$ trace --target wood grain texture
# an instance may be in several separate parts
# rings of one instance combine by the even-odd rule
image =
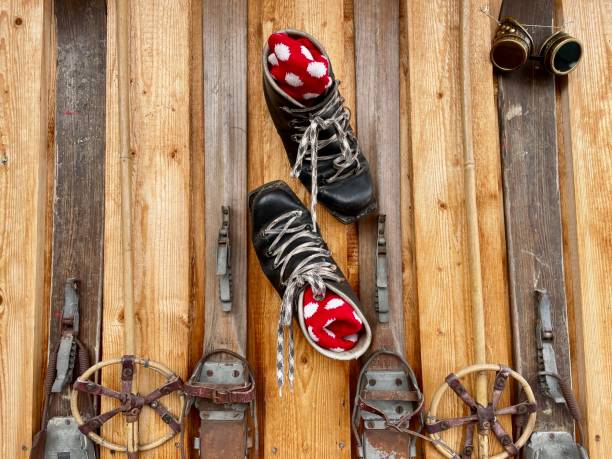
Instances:
[[[504,184],[505,217],[508,246],[508,265],[513,316],[514,350],[516,370],[526,378],[535,391],[538,403],[543,410],[538,416],[535,429],[540,431],[557,430],[573,431],[573,423],[564,406],[559,405],[541,392],[537,375],[539,368],[535,352],[536,346],[537,301],[535,289],[544,289],[550,294],[556,360],[559,374],[566,379],[571,377],[564,273],[557,143],[556,98],[554,77],[532,62],[528,63],[519,70],[499,77],[498,101]],[[542,2],[503,2],[501,9],[501,16],[510,15],[530,24],[552,24],[554,13],[554,1]],[[541,28],[531,30],[535,46],[537,50],[551,31]]]
[[[204,121],[203,70],[203,7],[202,0],[191,0],[190,47],[190,124],[190,171],[191,175],[190,186],[191,191],[190,228],[190,298],[189,321],[190,326],[188,367],[191,374],[202,354],[205,318],[204,312],[206,300],[205,295],[205,233],[204,154]],[[186,421],[186,438],[192,438],[199,435],[200,419],[194,412]],[[196,458],[196,451],[191,451]]]
[[[205,281],[206,305],[204,343],[204,353],[220,348],[226,348],[245,356],[247,332],[247,231],[247,112],[247,4],[245,0],[205,0],[203,10],[204,62],[215,60],[215,65],[204,65],[204,130],[205,152],[205,251],[207,271]],[[230,206],[230,243],[232,312],[222,312],[219,288],[219,280],[216,274],[219,230],[222,222],[221,206]]]
[[[423,390],[431,394],[444,380],[447,374],[473,363],[467,258],[463,177],[463,154],[461,144],[459,58],[459,12],[457,2],[443,1],[433,3],[407,2],[406,13],[407,27],[410,117],[407,121],[411,130],[410,142],[412,177],[412,201],[414,208],[414,235],[417,289],[418,294]],[[505,270],[505,249],[498,142],[491,68],[488,58],[490,26],[486,17],[473,14],[473,25],[470,29],[472,104],[479,229],[482,250],[487,350],[487,360],[510,364],[510,327]],[[440,410],[446,416],[457,416],[463,414],[463,407],[450,395]],[[462,432],[455,431],[444,436],[452,445],[458,446]],[[437,457],[437,452],[427,446],[426,457]],[[481,5],[477,2],[471,2],[474,10]]]
[[[46,344],[46,322],[44,283],[47,188],[48,88],[52,9],[50,2],[17,2],[1,1],[0,6],[0,269],[0,457],[25,458],[29,457],[32,435],[38,429],[41,412],[41,368],[45,360]]]
[[[190,1],[131,1],[130,43],[132,200],[134,263],[134,284],[138,354],[168,365],[184,379],[188,374],[189,301],[190,193]],[[115,51],[115,12],[113,2],[108,3],[107,99],[105,224],[104,339],[103,359],[123,355],[123,315],[121,262],[120,187],[117,120],[117,81]],[[145,410],[140,420],[140,439],[143,443],[156,437],[167,428],[158,417]],[[124,422],[119,418],[102,429],[106,436],[122,442]],[[141,457],[174,458],[178,454],[172,441],[153,452],[144,453]],[[139,390],[143,392],[160,383],[160,378],[140,370],[138,381]],[[103,374],[103,383],[118,388],[118,370],[114,369]],[[179,400],[174,396],[165,404],[176,413]],[[104,451],[102,457],[112,457],[108,451]],[[110,404],[104,403],[102,409],[108,408]]]
[[[386,215],[385,234],[387,246],[388,292],[389,298],[389,322],[385,324],[379,323],[375,309],[376,299],[376,286],[378,226],[378,215],[371,215],[359,221],[360,298],[367,318],[373,329],[373,351],[382,347],[404,354],[404,336],[402,278],[402,232],[401,201],[397,195],[401,181],[400,122],[399,17],[399,2],[392,0],[383,3],[357,0],[354,4],[355,32],[355,57],[357,100],[356,121],[360,145],[369,163],[375,186],[379,215]],[[380,78],[380,69],[385,69],[385,78]],[[393,359],[390,364],[395,366]]]
[[[411,108],[409,96],[410,86],[410,76],[407,9],[408,11],[408,2],[400,1],[400,102],[400,125],[401,177],[400,189],[401,194],[402,260],[402,265],[405,344],[406,359],[412,366],[421,385],[420,371],[421,365],[420,342],[420,326],[417,296],[417,282],[415,260],[414,214],[413,193],[412,150],[410,118]]]
[[[309,346],[296,325],[296,381],[293,393],[287,388],[279,399],[275,378],[276,325],[281,301],[263,274],[251,247],[249,253],[249,359],[255,366],[259,387],[258,397],[266,404],[260,404],[260,423],[263,445],[262,458],[341,458],[350,457],[349,404],[349,363],[333,361],[320,355]],[[281,179],[287,181],[306,204],[310,202],[308,193],[299,181],[289,178],[290,167],[279,137],[275,130],[263,98],[261,54],[265,41],[271,33],[282,28],[297,28],[313,34],[327,49],[337,78],[344,81],[354,79],[354,67],[347,65],[346,46],[343,34],[346,19],[343,0],[311,0],[305,1],[249,2],[249,106],[248,110],[249,144],[249,190],[272,180]],[[347,230],[319,205],[318,214],[322,233],[342,269],[347,267]],[[342,84],[341,91],[351,107],[354,100],[350,84]]]
[[[579,67],[568,77],[569,119],[571,139],[566,138],[565,149],[572,161],[575,202],[577,258],[573,267],[580,288],[573,291],[576,297],[575,317],[569,317],[576,320],[578,376],[583,413],[586,420],[586,435],[591,458],[602,458],[607,456],[612,445],[612,382],[610,378],[612,370],[610,323],[612,323],[612,308],[609,301],[612,296],[612,244],[610,238],[610,223],[612,219],[612,189],[610,178],[612,167],[612,96],[610,85],[612,58],[608,44],[612,39],[612,29],[606,19],[612,6],[609,1],[595,2],[579,2],[572,0],[563,0],[563,18],[573,21],[568,32],[582,40],[585,53]]]
[[[202,1],[132,0],[132,85],[136,262],[135,267],[140,351],[165,363],[186,377],[201,354],[204,317],[204,157]],[[422,376],[425,395],[432,393],[448,373],[471,363],[471,333],[464,234],[463,184],[458,71],[458,1],[415,2],[400,1],[400,129],[405,341],[408,359]],[[44,132],[54,116],[53,96],[46,98],[52,42],[47,36],[52,15],[50,3],[0,0],[0,157],[9,160],[0,166],[0,457],[28,457],[32,431],[38,428],[41,403],[40,381],[46,342],[49,272],[43,274],[44,250],[49,250],[50,225],[44,228],[46,193],[53,178],[54,154],[45,155],[45,143],[53,144],[53,131]],[[586,56],[560,95],[568,101],[563,113],[565,169],[569,196],[562,194],[564,227],[575,225],[566,235],[566,280],[571,279],[576,311],[567,318],[576,325],[576,375],[592,458],[607,457],[612,436],[610,338],[610,227],[611,127],[609,25],[610,0],[557,0],[565,19],[573,21],[569,31],[584,42]],[[280,300],[263,275],[253,251],[248,249],[249,358],[256,364],[262,440],[260,458],[332,458],[353,456],[349,430],[349,387],[355,364],[332,362],[316,354],[299,335],[296,391],[277,396],[274,374],[275,330]],[[353,0],[269,0],[248,2],[248,190],[274,179],[286,179],[307,204],[310,198],[301,183],[288,177],[290,167],[265,105],[261,81],[260,53],[268,34],[283,27],[297,27],[312,33],[326,45],[349,106],[355,108],[354,9]],[[487,56],[495,23],[477,12],[482,2],[473,1],[472,60],[473,121],[489,361],[512,363],[499,141],[494,79]],[[113,3],[110,1],[106,80],[105,238],[104,329],[103,358],[122,355],[123,327],[120,268],[119,167],[117,152],[116,80]],[[338,224],[321,206],[319,214],[324,236],[353,285],[358,285],[358,230]],[[177,453],[170,443],[145,458],[176,458]],[[151,438],[160,426],[142,419],[143,438]],[[444,408],[447,414],[463,412],[450,396]],[[117,372],[104,375],[104,383],[117,384]],[[492,15],[497,14],[501,0],[489,0]],[[119,441],[124,425],[109,426]],[[425,457],[440,457],[427,446]],[[27,414],[13,423],[15,411]],[[46,205],[46,218],[49,223],[51,206]],[[143,390],[154,381],[140,381]]]
[[[106,4],[100,0],[66,0],[55,2],[57,53],[55,135],[57,153],[56,154],[55,194],[53,216],[53,254],[51,315],[49,341],[53,347],[61,337],[61,312],[64,300],[64,285],[67,278],[73,277],[79,279],[80,340],[89,350],[91,363],[99,359],[101,348],[103,250],[105,126]],[[54,397],[56,404],[50,411],[50,416],[71,414],[68,398]]]

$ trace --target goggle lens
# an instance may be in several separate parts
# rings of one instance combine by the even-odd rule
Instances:
[[[526,61],[527,57],[526,50],[521,45],[514,41],[502,41],[495,44],[495,46],[491,52],[491,59],[493,63],[499,70],[506,71],[511,71],[517,69]]]
[[[553,62],[554,69],[558,72],[564,74],[569,72],[574,69],[580,60],[582,55],[582,47],[577,41],[568,41],[562,45],[556,52]]]

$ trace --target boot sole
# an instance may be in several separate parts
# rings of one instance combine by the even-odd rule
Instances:
[[[339,221],[344,224],[351,224],[356,222],[360,219],[375,211],[377,208],[377,201],[372,201],[368,206],[363,209],[360,213],[355,216],[343,214],[330,209],[321,203],[318,203],[322,206]],[[250,210],[254,199],[257,194],[258,194],[269,189],[283,189],[288,190],[291,194],[295,194],[286,182],[280,180],[267,183],[249,192],[248,197],[248,204]]]
[[[341,214],[330,209],[321,204],[324,207],[339,221],[344,224],[351,224],[356,222],[360,219],[375,211],[377,208],[377,201],[372,201],[368,206],[363,209],[360,213],[355,216],[349,216]]]

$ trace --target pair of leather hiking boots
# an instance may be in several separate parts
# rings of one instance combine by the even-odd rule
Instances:
[[[335,80],[330,61],[322,45],[311,35],[295,30],[284,30],[280,32],[296,38],[307,38],[328,61],[332,85],[310,106],[306,106],[283,91],[269,72],[268,57],[271,51],[266,44],[262,58],[265,100],[292,167],[292,176],[298,178],[311,191],[311,210],[307,209],[285,182],[277,181],[266,184],[249,193],[249,203],[253,244],[263,271],[282,298],[277,339],[277,383],[281,388],[286,376],[292,384],[295,372],[292,320],[294,312],[307,341],[318,351],[331,358],[342,360],[356,359],[365,353],[371,342],[371,330],[360,308],[360,303],[341,270],[333,259],[316,223],[316,209],[317,201],[324,205],[337,219],[346,224],[352,223],[376,209],[374,189],[368,163],[361,150],[349,122],[350,114],[339,91],[339,82]],[[328,291],[352,306],[356,318],[363,326],[352,348],[344,351],[327,349],[318,345],[317,340],[306,325],[304,310],[304,290],[311,288],[315,298],[322,299]],[[285,371],[285,348],[289,368]]]

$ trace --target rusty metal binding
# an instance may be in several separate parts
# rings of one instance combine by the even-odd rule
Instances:
[[[184,392],[188,398],[186,403],[184,416],[185,418],[194,404],[200,413],[201,423],[200,436],[194,446],[201,451],[201,444],[224,438],[216,434],[214,426],[207,424],[211,422],[222,426],[224,422],[238,422],[244,424],[245,417],[248,413],[253,424],[254,438],[248,437],[244,445],[244,455],[248,457],[248,450],[252,447],[258,450],[259,440],[259,432],[256,399],[256,386],[254,372],[249,362],[239,354],[228,349],[217,349],[203,356],[198,363],[191,377],[184,385]],[[212,358],[221,356],[232,357],[232,361],[219,361]],[[206,438],[209,430],[214,432],[211,438]],[[236,443],[241,439],[235,438]]]
[[[117,55],[119,100],[118,106],[119,126],[119,151],[121,162],[121,223],[122,245],[123,293],[125,316],[124,341],[125,353],[123,357],[100,362],[86,370],[76,381],[71,396],[71,409],[82,433],[101,446],[116,452],[125,452],[130,459],[139,457],[139,452],[153,449],[161,445],[181,431],[182,415],[175,416],[160,402],[161,398],[181,390],[183,384],[181,378],[165,366],[160,363],[136,356],[135,312],[134,308],[131,215],[130,125],[129,82],[129,12],[130,2],[126,0],[116,0]],[[155,440],[143,444],[139,443],[139,417],[144,407],[154,410],[168,426],[168,431]],[[81,392],[96,396],[105,396],[121,401],[119,406],[97,416],[84,418],[78,408],[78,394]],[[118,444],[108,440],[96,433],[102,425],[121,412],[126,422],[127,437],[126,444]],[[143,396],[138,393],[136,375],[138,367],[152,370],[165,377],[165,383],[148,394]],[[104,368],[116,365],[121,367],[121,390],[116,390],[105,387],[95,382],[95,374]],[[186,398],[181,394],[181,414]]]
[[[519,450],[526,442],[534,428],[537,408],[534,394],[529,384],[519,373],[502,365],[486,363],[486,346],[485,323],[481,268],[476,193],[475,163],[473,149],[469,60],[469,50],[467,33],[470,22],[470,1],[463,0],[461,8],[461,42],[462,126],[462,134],[464,157],[464,177],[470,285],[474,347],[476,364],[449,375],[433,396],[426,421],[426,426],[432,439],[440,440],[440,433],[455,427],[465,427],[465,440],[461,453],[455,451],[451,452],[437,444],[435,445],[439,452],[449,458],[459,457],[466,458],[474,457],[499,459],[517,455]],[[469,407],[469,415],[458,418],[441,418],[438,412],[442,398],[449,388]],[[499,408],[500,399],[510,377],[520,385],[527,400],[509,407]],[[499,421],[501,415],[526,414],[526,420],[520,437],[515,441],[504,429]],[[491,432],[503,446],[504,451],[493,456],[489,455],[489,441]],[[475,397],[473,397],[464,385],[461,379],[473,373],[476,377]],[[487,372],[496,372],[494,386],[490,393],[487,387]],[[477,426],[478,448],[474,449],[474,426]],[[473,456],[477,450],[478,456]]]
[[[358,379],[351,422],[351,426],[359,457],[373,457],[368,452],[369,446],[366,438],[362,439],[363,429],[390,430],[404,433],[413,437],[410,447],[412,457],[414,457],[414,441],[419,437],[430,440],[417,430],[411,430],[410,426],[411,420],[420,415],[424,402],[424,397],[419,388],[416,377],[410,365],[400,354],[382,349],[372,353],[362,366]],[[398,362],[400,370],[388,371],[371,370],[371,364],[380,356],[390,357]]]
[[[40,459],[55,455],[70,454],[76,459],[95,458],[95,448],[92,442],[77,430],[75,419],[68,416],[54,416],[50,418],[49,413],[51,399],[54,394],[60,395],[71,383],[75,375],[79,375],[86,371],[90,364],[88,350],[78,338],[80,317],[79,312],[79,299],[78,288],[79,282],[76,278],[72,277],[66,280],[64,286],[64,302],[61,312],[60,328],[61,336],[59,341],[50,352],[44,383],[44,405],[40,431],[34,437],[30,455],[30,459]],[[91,402],[91,397],[87,397],[83,406],[93,414],[93,406]]]

